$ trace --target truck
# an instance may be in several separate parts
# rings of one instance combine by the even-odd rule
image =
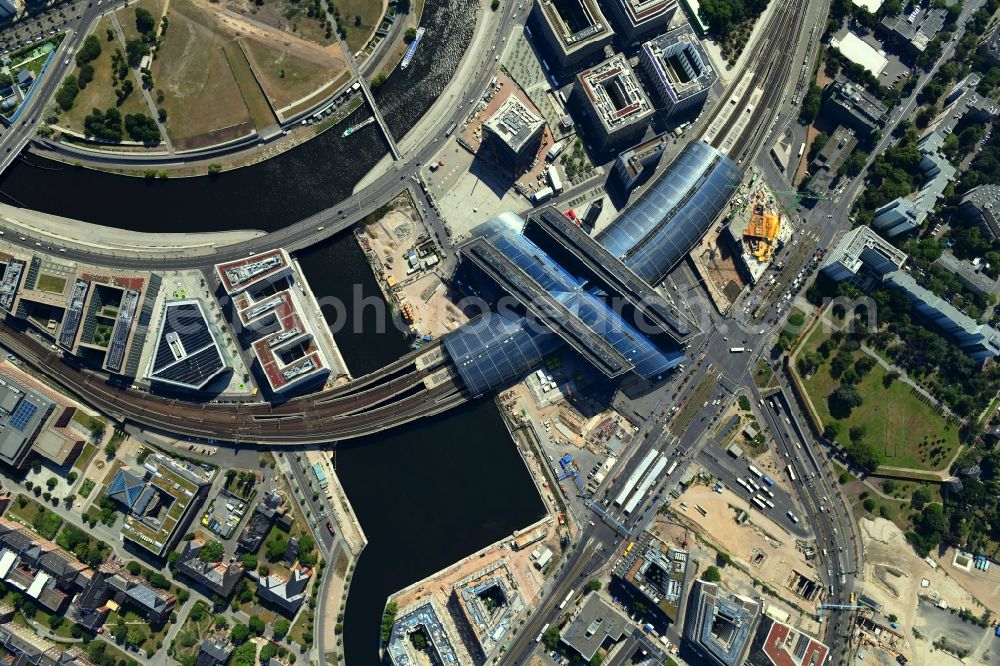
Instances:
[[[551,162],[557,157],[561,154],[565,147],[565,141],[561,141],[554,144],[548,151],[546,155],[546,160]]]
[[[556,164],[550,164],[547,168],[547,174],[548,180],[553,191],[557,194],[563,192],[563,187],[561,179],[558,174]]]
[[[547,200],[553,196],[553,190],[549,187],[543,187],[538,190],[531,195],[531,199],[534,204],[539,204]]]

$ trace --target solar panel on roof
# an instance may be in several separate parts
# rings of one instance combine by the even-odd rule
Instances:
[[[21,432],[23,432],[37,411],[38,406],[26,399],[22,399],[16,408],[9,422],[11,426]]]

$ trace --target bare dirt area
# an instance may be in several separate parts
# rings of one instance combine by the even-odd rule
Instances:
[[[866,562],[863,593],[880,604],[882,615],[895,615],[908,644],[901,652],[916,665],[938,666],[943,652],[934,648],[933,642],[947,634],[955,641],[949,646],[956,649],[968,649],[970,653],[979,647],[985,629],[962,621],[955,612],[965,608],[978,617],[988,608],[979,601],[997,603],[997,582],[990,583],[977,577],[962,582],[959,578],[973,576],[952,566],[950,554],[929,561],[921,559],[912,549],[901,530],[889,520],[864,518],[860,522]],[[953,622],[958,623],[953,631],[946,628]],[[989,608],[996,615],[996,606]]]
[[[701,538],[728,553],[738,565],[779,593],[782,598],[800,608],[815,612],[822,595],[817,594],[810,600],[793,592],[791,587],[797,580],[797,574],[808,579],[815,579],[816,573],[814,565],[797,546],[795,538],[769,518],[754,509],[743,499],[728,489],[716,494],[709,486],[694,484],[670,507],[695,529]],[[737,511],[746,512],[746,520],[737,523]],[[707,512],[704,516],[695,509],[697,504]]]
[[[322,52],[288,40],[276,45],[273,39],[266,41],[256,35],[252,38],[240,40],[254,71],[275,110],[281,110],[303,99],[309,97],[343,77],[347,70],[347,64],[342,54],[335,55],[325,48]]]
[[[280,31],[291,37],[311,42],[322,47],[327,47],[338,44],[336,34],[332,34],[328,38],[323,23],[325,19],[325,6],[321,7],[323,11],[316,16],[308,16],[309,2],[292,2],[292,0],[275,0],[259,5],[253,0],[230,0],[224,4],[222,15],[238,16],[262,26]]]
[[[158,57],[153,64],[153,74],[157,87],[165,92],[163,106],[168,112],[168,130],[176,147],[181,150],[206,146],[242,136],[251,131],[253,126],[239,87],[222,48],[227,36],[217,30],[211,12],[200,8],[189,0],[172,0],[168,13],[169,27]]]

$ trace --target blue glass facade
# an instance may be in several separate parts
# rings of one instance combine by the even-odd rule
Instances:
[[[543,250],[523,235],[524,219],[509,211],[488,221],[473,230],[475,236],[486,240],[543,290],[567,309],[569,313],[628,361],[635,373],[646,379],[655,380],[684,360],[682,353],[661,350],[598,297],[587,291],[585,281],[569,273]],[[479,319],[445,338],[445,345],[470,391],[477,393],[500,387],[512,378],[524,373],[562,343],[562,338],[546,329],[540,323],[506,315],[490,315]]]
[[[720,213],[742,178],[742,170],[737,164],[707,143],[699,141],[689,144],[669,167],[666,173],[656,181],[606,229],[596,236],[596,240],[612,254],[618,257],[641,278],[655,285],[694,247]]]

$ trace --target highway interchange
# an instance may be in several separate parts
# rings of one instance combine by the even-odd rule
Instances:
[[[690,427],[679,433],[670,431],[671,407],[688,399],[707,373],[716,373],[721,393],[731,401],[740,392],[748,396],[775,440],[779,454],[794,467],[799,482],[793,485],[795,497],[816,537],[818,548],[828,553],[818,573],[830,587],[829,603],[848,603],[861,569],[861,551],[850,512],[832,479],[825,453],[784,384],[775,394],[763,396],[752,380],[752,368],[770,349],[773,331],[782,324],[782,308],[771,303],[762,311],[754,311],[754,322],[740,322],[733,316],[710,315],[710,332],[695,340],[690,367],[659,388],[661,398],[635,440],[643,442],[594,495],[600,497],[614,488],[615,481],[626,477],[647,449],[655,448],[687,465],[694,461],[721,475],[740,471],[724,458],[712,460],[718,450],[706,450],[721,410],[710,402],[697,411]],[[64,254],[68,259],[117,267],[150,269],[206,268],[215,263],[280,246],[293,251],[337,235],[408,187],[423,207],[442,248],[448,247],[446,230],[421,190],[412,184],[418,169],[437,153],[446,127],[462,120],[491,77],[491,68],[481,65],[449,114],[442,114],[416,147],[390,166],[382,176],[337,205],[276,232],[244,242],[216,248],[215,253],[192,260],[181,256],[152,259],[109,254],[90,248],[67,246]],[[734,145],[741,164],[755,162],[768,137],[794,116],[795,109],[784,105],[790,70],[802,60],[786,56],[803,52],[810,27],[823,24],[827,4],[788,0],[774,13],[774,28],[764,30],[763,46],[755,56],[755,71],[771,102],[754,108],[754,121]],[[563,571],[507,653],[505,663],[525,663],[541,626],[553,620],[566,593],[608,562],[624,535],[621,529],[597,507],[592,523],[585,525]],[[70,33],[25,108],[18,123],[0,137],[0,170],[10,164],[30,141],[42,110],[68,69],[65,61],[78,47],[101,12],[110,6],[80,5],[80,15],[67,23]],[[38,340],[6,324],[0,328],[0,341],[38,369],[58,368],[55,378],[109,412],[136,419],[128,391],[112,387],[67,365]],[[818,246],[826,246],[840,229],[863,182],[863,173],[848,184],[838,199],[820,202],[806,218],[806,228],[815,234]],[[356,418],[423,378],[410,370],[384,383],[378,378],[365,380],[352,390],[395,385],[338,412],[337,418]],[[823,635],[833,651],[831,663],[841,663],[846,653],[849,617],[833,613]],[[678,470],[625,527],[633,534],[650,518],[682,470]],[[698,291],[695,274],[683,264],[669,280],[679,299],[686,302]],[[496,17],[495,41],[505,39],[517,24],[514,4],[506,2]],[[205,432],[202,427],[184,429],[179,423],[149,421],[149,426],[191,435]],[[896,123],[912,110],[919,85],[892,120]],[[455,391],[432,395],[446,409],[458,399]],[[786,289],[798,266],[788,266],[775,289]],[[741,354],[730,354],[727,337],[739,338],[747,351]],[[972,1],[964,6],[957,36],[965,20],[981,3]],[[950,43],[938,63],[920,79],[923,85],[953,49]],[[697,129],[706,129],[722,105],[721,101]],[[288,433],[275,426],[275,440],[292,441]],[[890,142],[890,126],[874,156]],[[243,441],[268,441],[257,432]],[[831,214],[838,223],[821,223]],[[220,433],[233,426],[219,422]],[[562,197],[578,194],[586,185]],[[421,403],[412,414],[427,407]]]

